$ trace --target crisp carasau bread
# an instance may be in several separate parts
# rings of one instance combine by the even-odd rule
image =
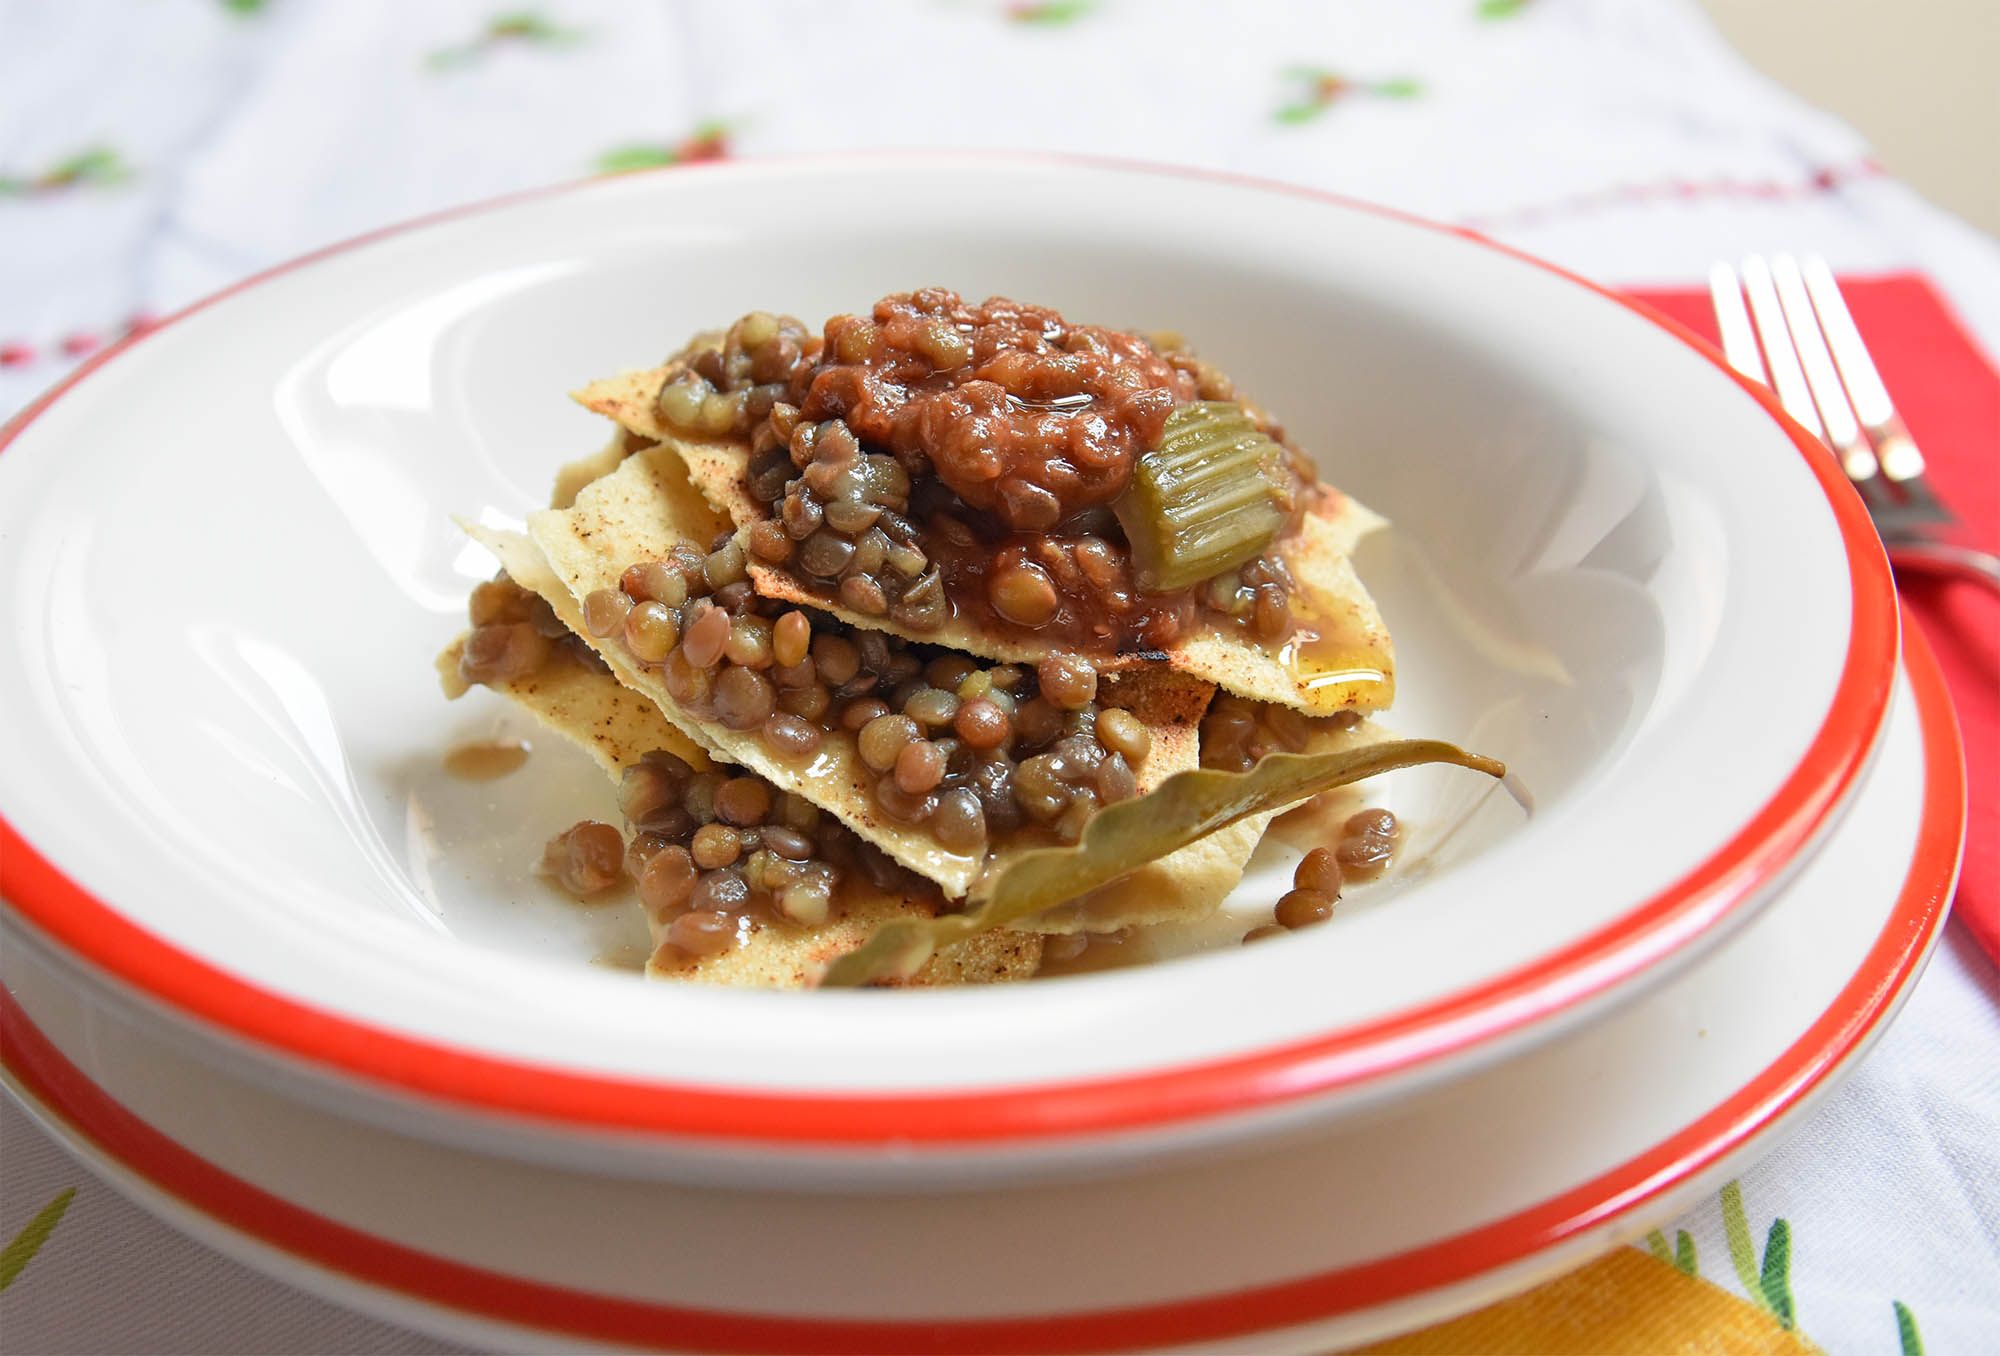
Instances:
[[[851,735],[830,736],[806,769],[774,758],[755,732],[737,731],[689,711],[674,700],[656,671],[632,664],[620,645],[591,638],[577,620],[579,599],[600,588],[616,588],[627,565],[665,557],[678,542],[706,545],[727,526],[692,487],[680,457],[660,446],[631,454],[616,470],[585,487],[568,510],[544,510],[529,516],[531,543],[502,541],[498,533],[468,529],[503,558],[516,582],[539,593],[553,585],[564,597],[549,599],[563,619],[601,654],[621,681],[645,694],[678,726],[716,757],[748,767],[775,785],[810,799],[902,864],[940,885],[954,899],[973,891],[983,872],[1003,866],[1007,852],[963,853],[945,849],[926,832],[880,815],[870,790],[874,776],[861,762]],[[1100,701],[1128,709],[1149,727],[1152,751],[1133,771],[1141,791],[1150,790],[1175,772],[1197,766],[1198,723],[1214,690],[1205,682],[1161,669],[1118,675],[1100,688]]]
[[[551,730],[584,748],[614,781],[648,751],[672,750],[699,768],[710,761],[645,698],[606,673],[557,659],[529,678],[492,686]],[[813,986],[829,961],[858,947],[880,924],[902,916],[933,917],[936,905],[877,893],[849,899],[842,915],[819,927],[771,926],[760,928],[727,953],[699,958],[675,951],[664,961],[657,950],[646,968],[649,977],[734,986],[796,989]],[[1030,977],[1039,965],[1041,938],[1034,935],[998,933],[969,938],[938,953],[905,983],[912,986],[989,983]],[[456,697],[468,690],[457,669],[463,636],[439,655],[437,665],[447,696]],[[662,929],[653,927],[655,945],[662,941]]]
[[[1354,572],[1350,557],[1359,539],[1384,524],[1380,517],[1344,494],[1330,491],[1280,547],[1297,585],[1291,606],[1301,630],[1294,643],[1275,652],[1236,634],[1200,630],[1166,651],[1132,653],[1095,660],[1101,672],[1165,668],[1210,682],[1229,692],[1322,715],[1387,708],[1394,696],[1394,662],[1389,636],[1374,603]],[[592,383],[574,395],[581,404],[612,419],[631,432],[670,448],[682,458],[699,493],[741,529],[770,516],[747,491],[750,446],[744,440],[691,438],[671,430],[659,419],[656,398],[673,365]],[[760,595],[813,605],[855,624],[1006,662],[1036,662],[1044,647],[981,627],[958,615],[933,633],[919,633],[842,608],[835,597],[796,575],[752,561],[751,578]],[[1305,644],[1308,629],[1322,639]]]
[[[626,457],[653,444],[649,440],[620,427],[603,447],[596,452],[564,464],[558,471],[552,487],[550,507],[558,510],[569,508],[583,488],[615,470]],[[717,531],[726,524],[718,523]]]

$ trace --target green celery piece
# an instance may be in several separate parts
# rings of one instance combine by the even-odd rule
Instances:
[[[1279,502],[1285,487],[1282,449],[1256,427],[1242,407],[1230,402],[1206,401],[1183,404],[1169,414],[1159,444],[1137,457],[1130,482],[1113,507],[1130,542],[1139,583],[1150,591],[1181,589],[1217,575],[1257,557],[1284,526],[1288,514]]]
[[[926,919],[901,918],[880,926],[861,947],[833,962],[822,982],[827,987],[855,986],[913,975],[939,948],[1012,923],[1085,893],[1245,817],[1298,802],[1325,790],[1400,768],[1431,763],[1455,764],[1497,778],[1505,776],[1504,764],[1436,740],[1400,740],[1314,755],[1274,753],[1243,774],[1204,768],[1176,773],[1148,795],[1110,805],[1092,817],[1076,845],[1031,850],[1015,858],[992,882],[983,899],[963,912]]]

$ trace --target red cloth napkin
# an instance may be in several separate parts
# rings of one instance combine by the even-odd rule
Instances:
[[[2000,552],[2000,373],[1928,284],[1915,274],[1840,280],[1857,323],[1900,413],[1925,456],[1934,490],[1962,521],[1948,539]],[[1944,670],[1957,709],[1965,748],[1970,800],[1965,859],[1954,910],[1992,959],[2000,963],[2000,760],[2000,596],[1979,585],[1907,573],[1898,580]],[[1712,341],[1716,338],[1715,321],[1705,289],[1637,290],[1630,294]]]

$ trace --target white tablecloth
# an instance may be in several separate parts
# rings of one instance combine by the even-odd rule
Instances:
[[[1051,148],[1217,167],[1334,189],[1469,225],[1610,283],[1693,282],[1712,259],[1753,250],[1816,248],[1842,269],[1921,268],[1993,353],[2000,352],[2000,249],[1890,179],[1852,132],[1751,73],[1684,0],[1305,0],[1292,4],[1175,0],[694,3],[561,0],[509,17],[473,0],[0,0],[0,414],[23,405],[85,352],[198,296],[292,255],[391,221],[528,186],[681,157],[900,145]],[[2000,1327],[2000,977],[1957,932],[1947,938],[1902,1021],[1846,1087],[1740,1187],[1751,1235],[1788,1218],[1799,1327],[1833,1352],[1898,1352],[1898,1300],[1935,1353],[1995,1351]],[[0,1346],[9,1351],[440,1351],[436,1342],[350,1315],[262,1278],[167,1230],[90,1177],[10,1106],[0,1109],[0,1243],[68,1187],[77,1194],[45,1246],[0,1298]],[[1714,1203],[1683,1222],[1706,1260],[1729,1256]],[[893,77],[901,111],[886,117],[869,92]]]

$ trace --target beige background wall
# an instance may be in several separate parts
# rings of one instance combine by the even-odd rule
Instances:
[[[2000,0],[1702,0],[1725,34],[1751,62],[1808,100],[1837,114],[1869,139],[1887,168],[1937,203],[1987,231],[2000,236]]]

